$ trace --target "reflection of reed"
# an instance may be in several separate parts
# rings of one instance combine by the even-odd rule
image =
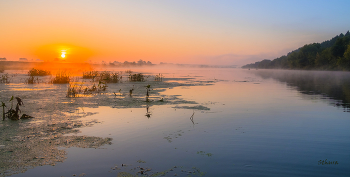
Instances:
[[[192,117],[191,115],[190,119],[194,126],[194,124],[195,124],[193,119],[195,112],[193,112]]]
[[[151,113],[149,111],[149,105],[147,105],[146,110],[146,115],[144,115],[148,118],[150,118],[151,117]]]

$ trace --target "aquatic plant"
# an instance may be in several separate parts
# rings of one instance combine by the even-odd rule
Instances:
[[[76,97],[77,92],[74,86],[70,84],[69,84],[67,93],[66,97]]]
[[[10,83],[9,75],[7,72],[6,74],[2,74],[1,76],[0,83]]]
[[[28,76],[44,76],[51,75],[51,72],[46,70],[42,70],[33,68],[32,69],[28,71]]]
[[[71,84],[69,84],[67,91],[66,97],[78,97],[78,94],[89,94],[98,93],[102,91],[105,91],[108,86],[104,82],[100,81],[99,80],[99,84],[96,86],[94,82],[91,87],[87,87],[83,88],[83,84],[82,84],[79,86]]]
[[[107,83],[117,83],[121,81],[122,77],[118,72],[114,73],[111,73],[107,71],[104,71],[100,73],[100,81],[103,81]]]
[[[149,97],[149,93],[151,85],[148,84],[146,87],[147,93],[146,91],[146,96]]]
[[[87,72],[83,72],[83,79],[93,79],[94,81],[94,78],[98,76],[98,71],[85,71]]]
[[[144,76],[143,74],[139,73],[137,74],[129,74],[129,81],[132,82],[141,82],[145,81]]]
[[[40,83],[39,82],[39,81],[38,77],[30,76],[28,76],[30,77],[25,80],[25,83],[30,84]]]
[[[51,82],[54,84],[66,84],[70,82],[70,79],[69,75],[65,72],[67,71],[59,71],[56,75],[56,76]]]
[[[11,105],[11,108],[5,113],[5,117],[7,113],[7,118],[12,120],[16,120],[23,119],[33,118],[33,117],[26,114],[23,114],[20,118],[19,116],[19,112],[21,112],[21,109],[20,111],[19,106],[23,106],[24,105],[22,100],[20,99],[22,98],[16,97],[15,97],[17,101],[17,102],[15,110],[14,110]],[[13,95],[10,100],[11,103],[11,100],[13,104]],[[4,121],[4,118],[3,119]]]
[[[159,73],[158,75],[155,75],[155,81],[162,81],[163,77],[163,75]]]
[[[101,81],[99,81],[98,88],[103,91],[105,91],[107,87],[106,83]]]
[[[133,84],[133,88],[129,90],[129,94],[131,98],[134,88],[134,86]]]
[[[2,104],[1,105],[3,108],[3,122],[5,119],[5,107],[6,107],[5,103],[1,101]]]
[[[127,70],[124,72],[130,74],[134,71],[129,70]]]

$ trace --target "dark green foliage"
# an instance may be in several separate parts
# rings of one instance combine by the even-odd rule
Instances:
[[[32,68],[32,69],[28,71],[28,76],[44,76],[51,75],[51,72],[50,71],[35,69],[36,68]]]
[[[272,68],[291,69],[314,69],[337,70],[350,70],[350,35],[349,30],[345,35],[341,34],[335,37],[330,40],[319,43],[308,44],[298,49],[291,52],[286,56],[279,57],[271,61],[266,59],[259,62],[254,63],[243,66],[242,68],[257,68],[268,69]]]

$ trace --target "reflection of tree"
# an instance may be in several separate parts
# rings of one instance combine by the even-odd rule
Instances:
[[[350,112],[350,73],[346,72],[340,72],[318,71],[292,71],[270,70],[259,70],[257,71],[253,71],[255,74],[265,79],[271,78],[279,81],[287,83],[287,85],[295,89],[303,94],[310,95],[318,95],[324,98],[335,100],[331,104],[338,107],[344,107],[345,111]]]
[[[13,127],[13,123],[9,122],[2,127],[2,130],[0,142],[1,145],[0,150],[0,174],[3,176],[24,172],[28,169],[38,166],[49,165],[54,165],[58,162],[63,162],[66,158],[66,153],[64,149],[59,149],[59,147],[64,147],[97,148],[106,144],[111,144],[111,138],[90,137],[84,136],[65,136],[65,134],[78,132],[74,128],[90,125],[95,122],[84,123],[76,121],[72,121],[70,122],[62,122],[60,123],[42,126],[26,128],[22,131],[16,132],[12,131],[17,127]]]

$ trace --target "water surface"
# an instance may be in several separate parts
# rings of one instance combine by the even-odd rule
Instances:
[[[13,142],[19,141],[21,133],[11,132],[9,126],[23,133],[25,127],[32,128],[30,140],[37,141],[35,132],[43,131],[44,127],[67,127],[62,131],[51,133],[44,133],[41,138],[56,136],[48,139],[63,142],[45,146],[55,158],[61,153],[59,160],[52,160],[48,163],[30,163],[23,172],[12,176],[113,176],[129,174],[143,176],[272,176],[350,176],[350,155],[349,82],[350,74],[345,72],[321,72],[266,70],[245,70],[229,68],[198,68],[144,69],[137,68],[136,71],[152,75],[162,73],[165,77],[162,82],[155,82],[150,78],[146,82],[136,83],[125,82],[116,84],[109,84],[105,93],[79,98],[66,98],[67,85],[38,84],[32,85],[18,83],[2,84],[1,101],[13,94],[21,96],[27,107],[22,109],[37,118],[29,121],[9,122],[8,120],[2,123],[2,135],[1,144],[7,144],[2,147],[1,156],[4,160],[33,161],[42,157],[22,159],[6,154],[19,153],[15,151],[11,152],[7,148]],[[151,84],[150,101],[145,102],[146,84]],[[12,170],[2,168],[2,175],[10,175]],[[135,88],[133,96],[128,95],[128,89]],[[118,95],[112,94],[122,88],[122,93]],[[33,156],[37,156],[36,150],[32,150]],[[20,74],[16,77],[26,77]],[[69,140],[75,143],[70,145]]]

